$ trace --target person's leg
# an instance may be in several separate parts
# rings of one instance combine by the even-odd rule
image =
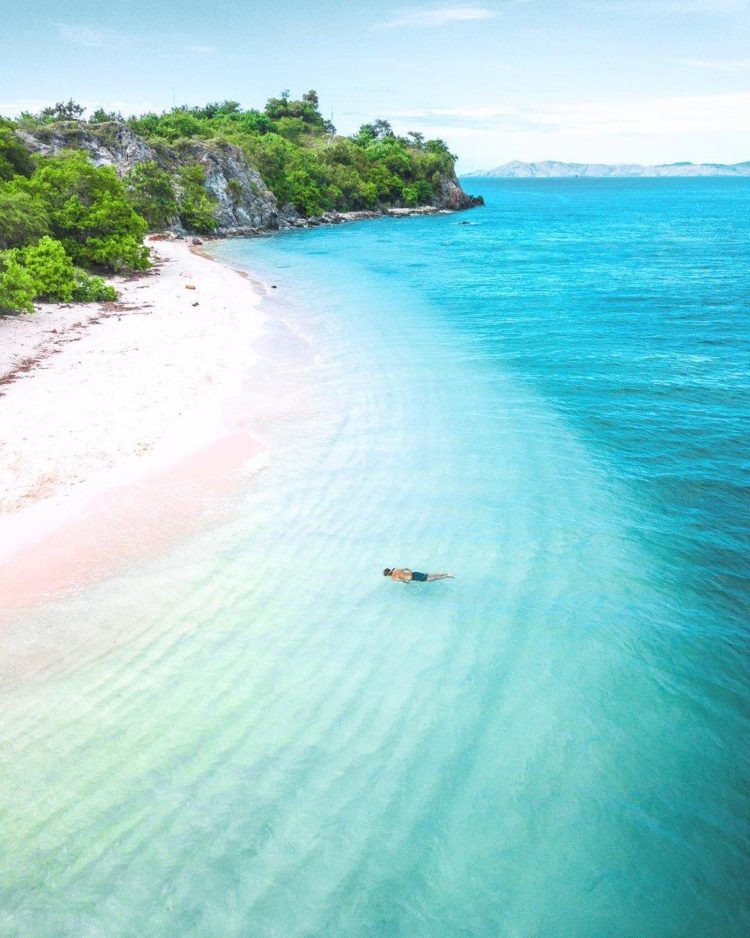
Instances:
[[[454,575],[451,573],[434,573],[428,575],[427,578],[428,581],[432,581],[444,579],[449,578],[454,578]]]

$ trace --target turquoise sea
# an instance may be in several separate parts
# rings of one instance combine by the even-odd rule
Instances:
[[[31,614],[5,636],[0,697],[0,934],[10,936],[322,936],[418,938],[744,936],[750,933],[750,663],[747,632],[750,621],[750,182],[732,179],[466,181],[488,204],[464,214],[369,222],[221,243],[212,252],[270,284],[263,365],[247,378],[266,400],[255,421],[271,462],[241,493],[227,496],[221,519],[163,554]],[[455,572],[455,581],[405,587],[384,580],[381,569],[394,565]]]

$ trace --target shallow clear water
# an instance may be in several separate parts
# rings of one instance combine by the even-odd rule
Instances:
[[[736,180],[470,181],[488,207],[459,215],[371,222],[217,245],[215,255],[275,283],[266,345],[271,363],[247,380],[285,403],[259,416],[259,432],[271,447],[271,463],[242,496],[227,500],[225,520],[166,554],[35,614],[11,634],[15,650],[38,663],[19,679],[6,663],[0,710],[0,932],[19,935],[538,936],[745,935],[749,930],[748,657],[750,524],[747,434],[750,409],[750,184]],[[386,564],[456,572],[456,581],[405,588],[382,579]]]

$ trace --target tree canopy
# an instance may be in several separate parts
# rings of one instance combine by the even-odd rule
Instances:
[[[332,121],[323,117],[317,92],[311,89],[295,100],[287,90],[268,100],[263,110],[241,108],[236,101],[215,102],[201,107],[179,106],[159,114],[151,113],[127,119],[132,130],[153,144],[177,145],[186,139],[239,145],[250,162],[256,166],[282,206],[290,204],[303,216],[317,215],[328,210],[344,211],[399,205],[408,206],[431,201],[447,174],[452,174],[455,158],[442,140],[426,140],[419,131],[398,137],[388,120],[378,119],[366,124],[350,137],[336,136]]]
[[[35,300],[87,301],[116,299],[116,293],[100,276],[88,274],[84,267],[108,271],[139,270],[149,266],[149,251],[141,242],[148,226],[131,204],[123,184],[112,167],[94,167],[83,152],[77,151],[33,159],[21,144],[22,155],[16,150],[21,140],[7,124],[0,126],[0,167],[4,168],[0,180],[0,309],[32,311]]]
[[[216,200],[205,184],[205,168],[189,156],[189,142],[202,141],[209,147],[235,144],[258,171],[283,208],[292,207],[305,217],[331,210],[341,211],[425,204],[434,200],[446,178],[453,173],[455,158],[443,140],[427,140],[416,130],[400,137],[386,119],[374,119],[350,136],[337,135],[332,120],[323,116],[317,91],[309,90],[296,99],[286,89],[260,109],[244,108],[235,100],[210,102],[202,106],[183,105],[127,118],[127,125],[166,158],[136,164],[121,180],[111,166],[94,167],[82,150],[65,151],[53,156],[31,156],[18,130],[54,132],[59,122],[73,145],[84,127],[104,140],[123,116],[97,107],[86,122],[84,107],[70,99],[12,121],[0,118],[0,308],[31,309],[35,298],[76,299],[112,298],[112,291],[98,276],[84,272],[85,267],[100,272],[140,270],[149,265],[149,253],[142,240],[146,231],[168,227],[178,220],[188,231],[209,232],[216,227]]]

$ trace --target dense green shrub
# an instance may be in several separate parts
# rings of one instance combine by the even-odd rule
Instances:
[[[32,312],[34,300],[71,302],[70,300],[84,302],[114,300],[117,295],[115,289],[107,284],[102,278],[89,275],[79,268],[75,268],[71,259],[60,242],[45,235],[38,243],[0,253],[0,308]]]
[[[88,122],[92,124],[98,124],[118,121],[122,122],[124,118],[120,112],[108,112],[101,108],[97,108],[88,119]]]
[[[42,158],[33,176],[22,184],[25,190],[45,206],[49,217],[51,233],[62,242],[71,258],[78,263],[98,265],[113,271],[146,269],[149,264],[149,251],[141,242],[148,226],[127,200],[124,186],[111,166],[94,167],[83,153],[71,151],[54,157]]]
[[[402,197],[407,206],[416,206],[418,202],[418,196],[416,188],[413,186],[404,186],[402,190]]]
[[[178,202],[179,219],[188,230],[204,233],[209,233],[216,229],[216,204],[205,188],[205,168],[199,164],[190,164],[181,167],[179,173],[181,192]]]
[[[332,209],[347,210],[399,204],[425,204],[434,200],[440,181],[453,172],[455,158],[442,140],[425,140],[423,135],[413,131],[406,137],[397,136],[388,122],[380,119],[363,125],[351,138],[335,137],[335,127],[321,115],[317,93],[309,91],[296,101],[286,92],[268,100],[264,111],[242,110],[236,102],[211,103],[203,107],[180,106],[160,115],[152,113],[128,120],[133,130],[155,144],[200,139],[211,145],[221,141],[238,145],[259,171],[281,205],[292,203],[301,214],[309,215]],[[186,227],[190,227],[186,219],[194,216],[194,194],[188,195],[186,211],[180,213]]]
[[[93,277],[74,265],[74,261],[96,264],[113,270],[148,267],[148,252],[141,243],[147,225],[126,200],[123,185],[111,168],[96,169],[81,152],[37,160],[36,169],[29,154],[5,121],[0,121],[0,177],[8,177],[0,183],[0,309],[32,311],[35,299],[63,301],[113,300],[117,292],[99,277]],[[37,118],[40,123],[62,116],[80,117],[82,112],[73,101],[48,109]]]
[[[42,122],[46,122],[50,123],[55,122],[81,120],[86,108],[76,102],[72,98],[65,102],[58,102],[53,106],[42,109],[37,117]]]
[[[28,246],[18,251],[17,257],[32,279],[35,297],[47,300],[56,300],[68,302],[72,299],[75,284],[74,267],[72,260],[61,243],[46,235],[37,244]]]
[[[176,217],[178,208],[175,187],[170,174],[153,161],[146,161],[133,167],[125,178],[126,194],[134,210],[145,219],[150,230],[158,230],[168,227],[169,223]]]
[[[44,205],[27,192],[18,190],[13,184],[0,184],[0,250],[17,247],[34,242],[49,232],[49,218]]]
[[[22,264],[18,257],[18,248],[10,251],[0,252],[0,310],[7,310],[33,312],[35,295],[35,285],[31,275]]]
[[[171,145],[179,154],[182,142],[200,140],[211,146],[221,142],[237,144],[256,165],[281,205],[291,203],[303,214],[316,214],[329,209],[347,210],[399,204],[412,205],[433,202],[442,180],[452,173],[455,158],[442,140],[426,140],[422,134],[412,131],[406,137],[398,136],[387,120],[377,120],[365,124],[349,138],[335,137],[335,127],[322,116],[316,91],[309,91],[294,100],[287,91],[269,99],[264,109],[243,110],[236,101],[213,102],[200,107],[178,106],[160,114],[154,112],[127,119],[131,128],[154,145]],[[134,170],[128,185],[128,195],[134,209],[145,218],[150,229],[164,227],[174,216],[174,186],[156,171]],[[215,228],[212,199],[191,169],[176,183],[181,192],[176,209],[183,224],[192,230],[209,232]],[[55,120],[82,120],[81,107],[70,101],[44,110],[38,115],[25,115],[20,123],[45,124]],[[118,117],[99,108],[89,118],[94,126]],[[107,257],[111,252],[97,251],[98,257]],[[0,175],[2,168],[0,143]]]
[[[227,183],[227,188],[234,205],[238,204],[242,198],[243,190],[241,182],[237,178],[232,178]]]
[[[12,123],[4,118],[0,118],[0,180],[10,180],[15,175],[30,176],[33,169],[31,157],[19,136],[15,133]]]
[[[455,159],[442,140],[426,140],[419,132],[397,137],[388,121],[373,120],[349,138],[335,136],[335,127],[321,115],[317,93],[311,90],[295,101],[287,91],[269,100],[263,110],[243,110],[236,101],[213,102],[201,107],[177,107],[161,114],[151,113],[128,119],[129,126],[158,149],[163,166],[151,161],[137,165],[121,181],[112,167],[94,167],[83,152],[73,151],[50,157],[31,157],[15,128],[37,129],[58,122],[75,147],[84,109],[73,101],[61,102],[35,115],[25,114],[15,123],[0,118],[0,307],[14,309],[33,309],[33,300],[40,297],[82,301],[114,299],[116,292],[99,277],[92,277],[76,265],[99,267],[115,271],[147,268],[150,254],[141,242],[146,231],[167,227],[176,216],[188,230],[208,233],[216,229],[216,200],[207,189],[203,165],[193,162],[168,172],[169,161],[191,159],[196,149],[188,141],[203,140],[208,148],[236,144],[257,168],[281,205],[291,204],[303,215],[312,216],[331,209],[346,210],[433,202],[444,179],[452,173]],[[111,144],[120,115],[97,109],[90,118],[88,132]],[[237,205],[243,194],[238,179],[229,182],[229,195]]]
[[[94,302],[113,301],[117,299],[117,290],[105,282],[102,277],[89,275],[84,271],[77,267],[74,271],[75,282],[72,293],[72,300],[78,302]]]

